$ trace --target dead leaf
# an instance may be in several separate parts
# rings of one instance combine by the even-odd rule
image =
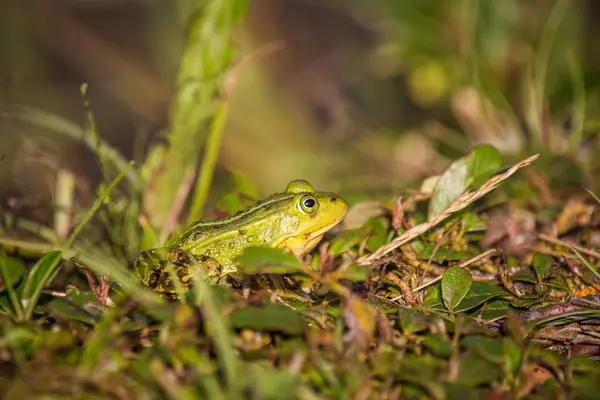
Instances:
[[[519,257],[525,256],[529,251],[531,246],[535,243],[537,236],[536,214],[530,212],[521,210],[511,210],[507,216],[503,211],[495,213],[489,218],[486,234],[479,244],[484,247],[491,247],[502,248],[505,253]]]
[[[387,208],[379,201],[364,201],[351,206],[342,223],[342,229],[345,230],[357,229],[363,226],[369,219],[387,214]]]
[[[578,196],[568,200],[565,206],[557,218],[556,222],[558,235],[561,235],[576,228],[588,226],[591,222],[592,215],[594,211],[595,206],[586,203],[585,198]]]
[[[362,299],[353,296],[348,298],[343,310],[343,315],[345,319],[348,330],[344,337],[344,342],[354,344],[358,350],[365,350],[372,342],[374,338],[377,321],[377,313],[375,308]]]

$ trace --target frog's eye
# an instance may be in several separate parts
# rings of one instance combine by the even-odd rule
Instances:
[[[299,209],[303,212],[307,214],[312,215],[316,213],[318,209],[319,204],[314,196],[310,195],[305,195],[300,199],[299,204]]]

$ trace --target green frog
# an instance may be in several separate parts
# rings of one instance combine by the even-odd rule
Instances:
[[[143,252],[134,263],[135,271],[143,283],[168,298],[175,298],[177,293],[167,268],[167,263],[171,263],[184,291],[189,290],[194,275],[194,269],[201,265],[206,280],[211,284],[225,284],[229,286],[245,279],[236,266],[235,259],[249,246],[267,246],[285,249],[300,257],[312,250],[319,242],[325,233],[341,222],[348,210],[348,203],[339,196],[333,193],[317,191],[306,180],[295,180],[290,182],[284,192],[275,194],[230,217],[206,222],[199,221],[190,225],[182,235],[169,243],[165,248],[153,249]]]

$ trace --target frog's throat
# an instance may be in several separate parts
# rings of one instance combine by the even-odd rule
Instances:
[[[286,236],[274,243],[273,242],[274,247],[282,248],[286,248],[292,252],[295,256],[301,257],[313,249],[321,240],[324,234],[339,223],[341,221],[337,221],[325,226],[319,230],[304,234],[292,235]]]

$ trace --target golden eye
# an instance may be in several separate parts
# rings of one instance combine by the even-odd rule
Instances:
[[[316,213],[318,209],[319,204],[318,203],[314,196],[310,195],[306,195],[301,198],[299,202],[299,207],[301,211],[307,214],[311,215]]]

